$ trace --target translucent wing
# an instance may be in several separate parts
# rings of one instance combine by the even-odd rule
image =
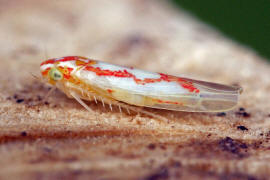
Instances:
[[[230,86],[214,83],[184,78],[181,78],[191,83],[201,92],[197,93],[193,92],[185,93],[168,94],[164,93],[164,92],[160,94],[148,92],[149,93],[144,93],[133,91],[127,91],[124,89],[120,89],[116,88],[113,95],[117,100],[125,102],[129,104],[133,104],[139,106],[144,106],[153,108],[173,110],[178,111],[201,112],[218,112],[227,111],[235,107],[237,104],[239,96],[242,91],[242,88],[234,86]]]
[[[202,112],[218,112],[227,111],[233,108],[237,105],[239,97],[242,91],[242,87],[231,86],[214,83],[190,79],[186,78],[182,78],[188,81],[193,83],[193,85],[201,91],[198,93],[192,93],[182,94],[155,96],[150,96],[153,98],[161,99],[160,103],[156,103],[149,107],[164,109],[174,110],[179,111]]]

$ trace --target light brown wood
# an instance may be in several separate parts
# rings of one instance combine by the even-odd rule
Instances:
[[[0,109],[0,179],[59,179],[63,178],[122,179],[155,179],[159,178],[184,179],[229,179],[268,178],[270,174],[269,156],[270,120],[270,66],[251,50],[236,44],[184,12],[175,10],[163,1],[119,0],[112,1],[104,0],[83,0],[71,1],[61,0],[53,1],[16,0],[0,2]],[[237,84],[243,87],[244,91],[240,99],[239,107],[225,114],[177,112],[145,108],[146,111],[160,115],[171,121],[165,122],[142,114],[128,113],[123,109],[121,114],[116,105],[111,112],[109,106],[93,102],[87,103],[95,113],[88,112],[73,99],[69,99],[60,91],[55,92],[42,104],[43,100],[50,88],[30,74],[39,75],[39,64],[46,58],[59,57],[68,55],[80,55],[113,63],[193,78],[228,84]]]

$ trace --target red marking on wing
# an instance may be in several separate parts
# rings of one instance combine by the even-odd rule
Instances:
[[[200,92],[198,88],[197,90],[196,86],[195,88],[192,83],[188,82],[189,83],[181,83],[182,87],[189,90],[191,92],[199,93]]]
[[[177,82],[184,88],[189,90],[189,92],[193,92],[198,93],[200,92],[199,89],[198,89],[194,86],[192,82],[188,81],[178,77],[173,76],[160,73],[162,81],[163,80],[169,82]]]
[[[91,71],[96,73],[96,75],[101,76],[111,76],[118,77],[127,78],[131,78],[135,77],[134,75],[130,73],[126,70],[120,71],[122,70],[115,71],[107,70],[103,70],[99,67],[87,66],[86,65],[85,70]]]
[[[166,101],[158,99],[157,100],[156,98],[157,102],[161,103],[170,104],[182,105],[182,103],[180,102],[170,101]]]
[[[155,79],[153,78],[138,79],[135,75],[127,71],[126,69],[122,70],[114,71],[108,70],[104,70],[99,67],[87,66],[86,65],[85,70],[94,72],[95,74],[99,76],[109,76],[127,78],[131,78],[138,84],[145,85],[143,84],[150,83],[154,83],[163,81],[170,82],[175,82],[179,83],[182,87],[186,89],[190,92],[200,93],[199,92],[201,91],[195,87],[194,86],[192,82],[188,81],[178,77],[173,76],[160,73],[160,78]]]

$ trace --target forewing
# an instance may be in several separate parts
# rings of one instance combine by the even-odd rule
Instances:
[[[199,93],[188,93],[184,94],[182,93],[171,95],[158,95],[160,96],[155,95],[151,96],[155,99],[161,99],[160,103],[153,104],[151,107],[156,108],[174,110],[180,111],[203,112],[220,112],[229,110],[236,106],[240,95],[242,91],[242,87],[231,86],[215,83],[184,78],[181,78],[193,84],[193,86],[199,89]]]

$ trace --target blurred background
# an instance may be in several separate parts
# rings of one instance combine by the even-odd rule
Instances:
[[[260,56],[270,59],[270,50],[269,3],[265,1],[229,1],[149,0],[59,0],[55,1],[41,0],[0,0],[0,146],[0,179],[77,179],[124,179],[166,179],[247,179],[269,179],[270,166],[269,162],[270,78],[269,67]],[[115,106],[111,112],[109,107],[103,108],[101,103],[89,102],[89,106],[97,113],[86,112],[75,100],[67,98],[61,91],[55,91],[43,105],[42,101],[51,88],[35,77],[40,75],[39,65],[44,59],[61,57],[70,55],[78,55],[126,66],[219,83],[244,87],[244,91],[239,102],[239,108],[225,113],[193,113],[148,109],[154,113],[168,118],[169,122],[162,122],[150,117],[125,113],[121,114]]]
[[[198,18],[203,21],[214,27],[227,36],[242,44],[254,49],[259,55],[266,57],[270,61],[270,19],[270,5],[269,1],[263,0],[256,1],[252,0],[242,0],[238,1],[232,0],[221,1],[209,0],[200,1],[178,0],[172,0],[173,4],[184,9]]]

